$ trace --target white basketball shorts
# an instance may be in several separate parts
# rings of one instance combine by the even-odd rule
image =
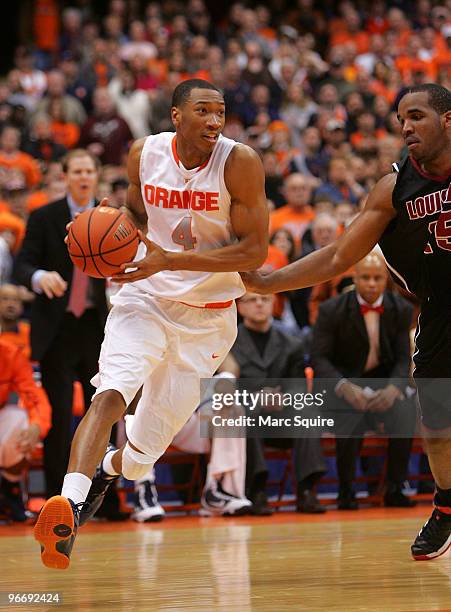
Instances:
[[[99,359],[99,373],[91,380],[96,389],[95,396],[107,390],[117,390],[123,397],[127,406],[143,385],[142,396],[136,409],[135,417],[127,422],[127,436],[131,443],[139,450],[157,460],[171,443],[174,436],[183,426],[200,403],[200,379],[211,377],[227,355],[235,340],[237,332],[236,308],[234,303],[227,308],[212,309],[194,307],[127,288],[114,297],[114,305],[109,314],[105,329],[105,336]]]

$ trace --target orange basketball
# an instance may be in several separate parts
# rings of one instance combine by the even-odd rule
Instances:
[[[83,212],[75,220],[69,228],[67,246],[72,262],[80,269],[88,275],[92,277],[102,278],[109,277],[121,271],[120,266],[124,263],[131,262],[135,257],[139,242],[138,232],[131,220],[119,210],[106,206],[99,206]]]

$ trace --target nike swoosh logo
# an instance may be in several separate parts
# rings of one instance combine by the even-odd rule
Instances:
[[[219,358],[219,355],[218,355],[214,353],[211,355],[212,359],[216,359]]]

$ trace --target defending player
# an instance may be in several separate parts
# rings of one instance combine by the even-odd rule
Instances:
[[[111,479],[121,473],[130,480],[139,479],[160,457],[200,402],[200,377],[211,377],[227,354],[236,337],[236,313],[234,300],[245,292],[238,271],[252,270],[262,265],[267,253],[268,218],[262,164],[254,150],[221,136],[225,118],[224,100],[220,91],[208,82],[193,78],[178,85],[174,91],[171,111],[176,133],[162,133],[134,142],[128,158],[129,189],[126,209],[135,221],[147,234],[140,234],[148,253],[134,265],[135,271],[125,271],[114,279],[124,285],[116,296],[106,326],[98,373],[93,382],[97,389],[90,408],[78,428],[72,444],[69,466],[61,495],[47,500],[35,527],[35,538],[40,542],[42,560],[47,567],[67,568],[78,525],[84,523],[96,510]],[[107,454],[99,469],[86,504],[96,466],[104,455],[113,424],[119,419],[142,385],[143,391],[131,426],[127,426],[128,441],[124,448]]]
[[[243,275],[248,289],[260,293],[272,293],[306,287],[325,281],[343,272],[360,260],[379,242],[390,270],[397,281],[421,299],[421,313],[418,324],[414,360],[428,458],[437,486],[432,515],[417,537],[412,547],[412,556],[417,560],[434,558],[444,553],[451,544],[451,398],[449,392],[451,381],[442,385],[442,402],[429,396],[440,395],[439,379],[451,379],[451,92],[435,83],[410,88],[399,102],[398,114],[409,155],[395,173],[383,177],[372,190],[365,208],[341,238],[332,244],[286,267],[265,276],[256,273]],[[429,385],[426,379],[436,379]]]

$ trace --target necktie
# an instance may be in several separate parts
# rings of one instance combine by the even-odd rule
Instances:
[[[368,313],[369,312],[375,312],[381,315],[384,311],[384,306],[382,305],[378,306],[374,306],[367,304],[361,304],[360,307],[360,312],[364,315]]]
[[[365,372],[376,368],[379,364],[379,336],[380,314],[382,314],[384,310],[384,305],[377,306],[373,306],[366,304],[360,304],[360,310],[364,318],[365,324],[367,330],[369,343],[369,351],[365,366]]]
[[[87,296],[89,281],[89,277],[81,271],[78,267],[74,266],[70,296],[68,306],[68,310],[73,313],[75,317],[79,318],[85,312],[87,301]]]

